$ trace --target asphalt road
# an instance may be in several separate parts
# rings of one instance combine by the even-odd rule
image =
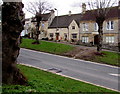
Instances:
[[[19,63],[27,64],[35,66],[40,68],[47,69],[54,72],[59,72],[61,74],[72,77],[88,82],[98,85],[102,86],[116,90],[120,90],[119,87],[120,82],[118,81],[120,77],[120,75],[117,73],[119,72],[117,67],[108,66],[103,64],[98,64],[90,62],[88,62],[81,60],[77,60],[65,57],[54,55],[49,54],[35,51],[24,49],[23,48],[20,50],[20,54],[18,60]]]

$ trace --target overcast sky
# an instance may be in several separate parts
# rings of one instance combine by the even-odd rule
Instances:
[[[53,8],[57,8],[58,11],[58,15],[64,15],[69,13],[70,10],[72,13],[73,14],[82,12],[81,11],[81,7],[82,3],[85,3],[89,1],[90,0],[47,0],[48,2],[52,4]],[[34,2],[37,0],[22,0],[22,1],[24,4],[26,8],[28,2]],[[25,17],[28,18],[33,16],[33,15],[25,10],[25,9],[24,7],[24,11],[26,15]],[[57,15],[57,12],[55,12],[55,15]],[[116,0],[117,2],[119,1],[117,0]],[[45,0],[41,0],[43,1]]]
[[[79,0],[46,0],[52,4],[53,8],[57,8],[58,12],[58,15],[64,15],[69,13],[69,11],[72,11],[72,14],[79,13],[81,12],[81,7],[80,6],[82,3],[84,1],[84,2],[88,0],[84,0],[83,1]],[[26,8],[28,2],[33,1],[31,2],[35,1],[34,2],[37,0],[22,0]],[[24,10],[26,14],[26,18],[28,18],[32,16],[32,14],[26,11],[24,7]],[[55,12],[55,15],[57,15],[57,12]],[[75,4],[76,6],[77,7],[74,6]]]

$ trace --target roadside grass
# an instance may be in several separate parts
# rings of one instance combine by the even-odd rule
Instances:
[[[48,42],[44,41],[40,41],[40,44],[36,45],[37,44],[33,44],[31,43],[35,41],[36,40],[28,39],[22,39],[22,44],[20,46],[23,48],[27,48],[40,51],[51,53],[57,54],[61,54],[69,51],[73,49],[74,49],[74,47],[70,45],[68,45],[57,43]]]
[[[2,89],[3,93],[12,94],[20,93],[21,94],[25,94],[29,93],[32,94],[39,92],[37,93],[44,92],[56,92],[55,94],[58,92],[64,94],[61,92],[65,92],[69,94],[69,92],[77,92],[75,93],[79,92],[81,94],[81,93],[88,94],[88,92],[93,92],[90,94],[118,94],[118,92],[107,89],[93,85],[79,81],[64,77],[48,72],[34,68],[21,65],[18,65],[18,67],[21,71],[26,76],[28,80],[28,84],[29,84],[28,86],[14,85],[3,85]]]
[[[120,53],[110,52],[106,51],[102,51],[102,53],[105,55],[101,56],[96,56],[95,61],[98,62],[112,65],[119,66],[120,66],[120,62],[119,64],[120,60],[119,62],[120,58]]]
[[[75,52],[75,50],[74,52],[75,46],[65,44],[57,43],[50,42],[44,41],[40,41],[40,44],[36,45],[37,44],[33,44],[31,43],[35,41],[31,39],[22,39],[22,44],[20,45],[23,49],[24,48],[35,50],[49,53],[54,54],[62,55],[67,56],[63,54],[71,51],[72,51],[72,52],[77,54],[78,52],[79,51]],[[107,64],[111,65],[120,66],[120,65],[119,61],[120,62],[119,58],[120,60],[120,53],[111,52],[107,51],[105,51],[101,52],[105,54],[102,56],[98,55],[94,55],[90,54],[92,55],[90,57],[89,53],[84,56],[88,58],[86,59],[87,58],[82,58],[83,60],[87,60],[99,63]],[[88,53],[86,52],[88,51],[84,52],[84,53]],[[70,55],[73,53],[69,54]],[[93,53],[94,54],[94,51]]]

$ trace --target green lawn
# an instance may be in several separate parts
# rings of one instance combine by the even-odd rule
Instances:
[[[28,39],[23,39],[22,42],[21,47],[23,48],[27,48],[29,49],[41,51],[50,53],[55,54],[63,55],[63,53],[68,52],[74,49],[75,49],[75,47],[70,45],[63,44],[50,42],[42,41],[39,42],[42,44],[36,45],[31,43],[35,41],[36,40]],[[104,55],[103,56],[95,55],[97,56],[92,56],[89,58],[88,59],[90,61],[101,63],[103,63],[111,65],[120,66],[120,64],[118,59],[120,58],[120,52],[119,54],[114,52],[103,51]],[[82,58],[82,59],[87,60],[83,58]]]
[[[84,92],[85,93],[83,94],[87,94],[85,92],[93,92],[90,94],[118,94],[117,92],[110,90],[100,87],[89,84],[75,80],[68,78],[64,77],[48,72],[33,68],[21,65],[18,65],[18,66],[20,69],[23,74],[24,72],[24,74],[28,79],[29,86],[12,85],[3,85],[3,93],[9,94],[12,93],[10,94],[15,94],[19,92],[21,93],[19,94],[26,94],[26,92],[82,92],[78,94],[80,94]],[[109,92],[110,93],[105,93],[105,92]]]
[[[119,58],[120,60],[120,53],[111,52],[105,51],[103,51],[104,55],[102,56],[96,56],[97,63],[98,62],[99,62],[112,65],[120,66],[119,60],[120,62]]]
[[[39,45],[36,45],[31,43],[35,41],[36,40],[28,39],[22,39],[22,42],[21,47],[26,48],[27,48],[40,51],[51,53],[57,54],[61,54],[69,51],[73,49],[75,48],[72,46],[63,44],[50,42],[42,41],[41,40]]]

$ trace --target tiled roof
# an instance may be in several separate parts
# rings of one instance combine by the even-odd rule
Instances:
[[[97,11],[98,10],[89,10],[85,12],[86,13],[82,15],[81,21],[86,21],[93,20],[94,22],[95,18],[95,15]],[[106,19],[111,18],[119,17],[118,16],[119,13],[120,15],[120,11],[118,11],[118,6],[114,7],[113,6],[107,14]]]
[[[25,21],[29,21],[30,19],[31,18],[27,18],[26,20],[25,18]]]
[[[41,14],[42,18],[42,21],[48,21],[48,20],[51,15],[51,13],[47,13],[45,14]],[[36,20],[34,16],[32,19],[32,22],[36,22]]]
[[[62,28],[67,28],[74,19],[78,25],[79,27],[79,23],[81,18],[81,14],[72,14],[69,16],[70,15],[57,16],[56,16],[49,27],[50,28],[57,28],[55,27]],[[57,24],[57,18],[58,20],[58,27]]]
[[[42,18],[43,16],[42,21],[48,21],[48,20],[51,15],[50,13],[45,13],[47,14],[42,14]]]

